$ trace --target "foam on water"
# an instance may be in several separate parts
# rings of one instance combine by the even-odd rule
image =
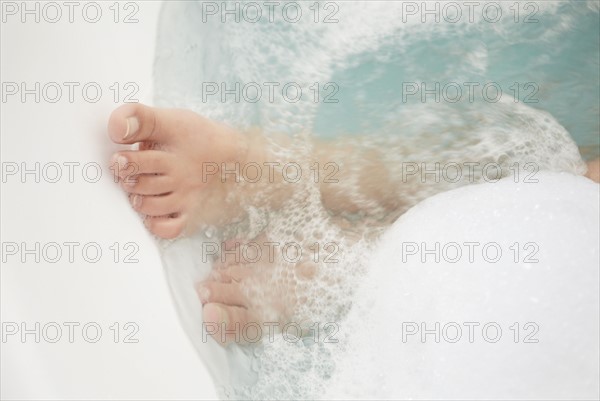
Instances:
[[[173,291],[190,334],[202,356],[213,361],[212,370],[224,396],[236,398],[275,399],[373,395],[416,397],[437,392],[427,393],[424,387],[397,387],[388,371],[403,372],[402,386],[418,373],[404,371],[386,358],[381,376],[366,351],[354,360],[348,348],[364,347],[378,357],[388,345],[398,355],[389,338],[364,346],[370,332],[359,324],[361,313],[377,297],[391,307],[398,303],[393,288],[376,291],[361,289],[359,307],[354,293],[368,273],[368,283],[379,281],[371,260],[378,236],[395,218],[430,196],[471,183],[480,183],[514,175],[515,168],[523,175],[530,173],[527,162],[539,169],[580,174],[586,170],[577,148],[565,126],[580,139],[580,145],[596,145],[598,128],[597,72],[585,62],[598,59],[597,35],[563,71],[569,72],[570,91],[555,70],[575,38],[572,34],[576,27],[592,27],[598,16],[594,3],[538,2],[540,24],[514,24],[509,3],[500,2],[504,17],[493,25],[476,13],[474,22],[422,24],[418,15],[402,21],[403,2],[339,2],[338,24],[315,24],[307,17],[292,25],[281,19],[251,23],[222,23],[215,17],[203,23],[201,2],[167,2],[163,8],[157,47],[156,80],[157,105],[188,108],[243,130],[258,127],[267,138],[274,161],[298,163],[307,172],[314,161],[314,138],[343,138],[342,147],[359,149],[350,154],[332,149],[329,160],[337,162],[344,178],[334,190],[347,196],[358,213],[337,215],[322,204],[319,187],[307,176],[288,189],[289,195],[281,210],[266,210],[247,205],[248,219],[223,231],[212,229],[164,246],[164,258]],[[298,242],[307,248],[316,242],[338,244],[337,263],[317,262],[312,279],[305,279],[294,264],[280,261],[257,276],[247,290],[255,310],[260,310],[264,321],[342,322],[338,343],[325,343],[308,337],[293,343],[276,335],[275,340],[253,347],[229,347],[226,351],[201,341],[201,310],[192,286],[208,274],[209,264],[198,261],[198,249],[208,235],[217,240],[232,238],[251,240],[261,233],[263,239],[281,243]],[[400,82],[497,82],[506,90],[514,82],[534,82],[540,77],[539,105],[524,104],[522,94],[515,99],[507,93],[498,101],[422,102],[415,98],[402,99]],[[256,103],[203,95],[205,82],[226,83],[229,90],[237,83],[297,83],[307,95],[294,104],[277,95],[273,102],[264,96]],[[367,198],[358,185],[362,171],[372,163],[373,155],[384,164],[395,208],[391,213],[383,200]],[[424,180],[418,175],[405,177],[405,163],[480,163],[456,182]],[[338,103],[314,103],[310,87],[316,83],[335,82],[339,88]],[[382,387],[382,393],[370,393],[376,387],[355,388],[362,371]],[[380,280],[390,283],[398,282],[404,270],[385,271]],[[480,166],[492,162],[501,168],[491,178]],[[473,208],[455,209],[455,216],[479,216]],[[283,132],[292,140],[284,147],[276,137]],[[422,358],[415,353],[408,355],[408,366]],[[302,3],[304,15],[311,15],[311,3]],[[279,189],[264,188],[264,197]],[[333,383],[339,392],[325,393]],[[417,287],[428,294],[427,283]],[[458,282],[465,274],[458,274],[452,278]],[[468,280],[464,288],[476,288]]]
[[[419,204],[401,217],[383,237],[369,264],[369,272],[356,295],[353,308],[347,319],[340,323],[348,338],[348,350],[338,362],[336,375],[323,399],[592,399],[598,397],[599,355],[599,244],[600,203],[598,185],[582,177],[546,172],[538,174],[539,182],[514,184],[509,178],[493,184],[466,187],[436,195]],[[455,254],[436,262],[431,254],[423,262],[420,252],[412,256],[401,244],[424,243],[432,250],[435,244],[462,243],[479,242],[472,263],[466,253],[455,261]],[[482,326],[496,322],[503,332],[497,342],[486,341],[482,335]],[[492,251],[489,263],[482,258],[481,246],[492,242],[498,243],[504,254],[497,260]],[[510,248],[516,244],[535,243],[535,256],[528,262],[523,256],[534,249],[522,249],[517,263]],[[462,336],[457,342],[455,328],[445,333],[440,328],[435,341],[435,321],[443,326],[454,322],[462,328]],[[467,322],[478,323],[470,343]],[[419,324],[419,331],[411,336],[404,333],[414,329],[413,323]],[[423,321],[430,333],[421,341]],[[519,339],[515,341],[515,321],[520,325]],[[492,328],[490,338],[497,337]],[[363,380],[366,371],[370,380]],[[523,325],[533,323],[524,331]]]

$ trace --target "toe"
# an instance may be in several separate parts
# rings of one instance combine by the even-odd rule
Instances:
[[[197,291],[200,299],[203,304],[212,303],[219,303],[232,306],[247,306],[246,298],[239,284],[234,282],[232,283],[222,283],[214,281],[209,281],[198,284]]]
[[[157,217],[160,216],[164,216],[179,212],[180,207],[180,203],[179,195],[175,193],[170,193],[165,195],[151,196],[146,196],[134,194],[130,196],[130,202],[135,210],[145,215]]]
[[[155,143],[166,144],[172,142],[177,135],[190,129],[188,122],[192,121],[196,122],[203,121],[198,115],[190,111],[184,110],[155,108],[139,104],[132,104],[123,105],[114,110],[109,119],[108,126],[108,132],[110,137],[114,142],[122,144],[130,144],[149,141]]]
[[[130,144],[138,142],[150,140],[159,141],[167,138],[162,138],[160,114],[160,110],[140,104],[125,104],[114,110],[109,119],[108,128],[108,132],[111,139],[117,143]]]
[[[161,195],[169,193],[176,189],[175,181],[171,176],[163,175],[145,174],[143,175],[139,175],[128,177],[122,180],[121,181],[121,185],[124,190],[129,193],[143,195]]]
[[[217,281],[225,283],[238,282],[243,280],[252,275],[252,269],[242,264],[234,264],[236,265],[225,266],[221,266],[217,268],[211,273],[213,278]]]
[[[161,216],[163,217],[146,217],[143,222],[150,232],[159,237],[166,239],[170,239],[175,238],[181,234],[185,227],[185,217],[182,215],[178,215],[173,217]]]
[[[256,320],[252,318],[250,313],[246,308],[231,306],[215,303],[205,304],[203,311],[203,321],[208,324],[210,323],[215,324],[217,328],[216,332],[212,336],[217,342],[225,345],[234,342],[242,344],[247,343],[254,343],[260,340],[262,333],[261,328]]]
[[[174,156],[170,153],[158,150],[146,150],[144,151],[125,151],[119,152],[114,155],[111,164],[117,175],[122,178],[128,178],[140,174],[168,174],[176,163]]]

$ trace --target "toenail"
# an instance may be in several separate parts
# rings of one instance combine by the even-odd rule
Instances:
[[[200,286],[198,289],[198,295],[202,303],[207,303],[210,296],[210,290],[207,288],[203,286]]]
[[[142,201],[142,197],[139,195],[134,195],[132,198],[132,204],[134,208],[139,208],[141,205]]]
[[[127,164],[128,164],[128,161],[126,157],[122,155],[118,155],[116,158],[116,161],[119,166],[120,171],[125,169]]]
[[[111,161],[111,168],[116,164],[118,165],[118,169],[117,173],[124,168],[127,163],[127,159],[122,155],[121,155],[117,153],[112,156]]]
[[[137,118],[135,117],[130,117],[126,119],[127,127],[126,132],[123,138],[124,140],[129,138],[135,134],[138,131],[139,127],[139,122]]]

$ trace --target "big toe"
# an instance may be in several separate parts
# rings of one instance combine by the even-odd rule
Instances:
[[[108,132],[110,137],[114,142],[124,144],[131,144],[139,142],[150,141],[163,143],[169,141],[168,132],[162,127],[169,127],[173,124],[169,121],[169,114],[166,110],[135,103],[129,103],[121,106],[114,110],[109,118],[108,127]]]

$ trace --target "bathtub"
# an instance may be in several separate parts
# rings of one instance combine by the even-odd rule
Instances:
[[[107,161],[117,148],[110,145],[105,131],[109,113],[130,95],[141,102],[151,103],[151,80],[155,30],[160,2],[138,2],[135,9],[119,3],[118,24],[109,3],[100,2],[101,17],[97,21],[96,6],[83,3],[73,9],[73,22],[69,23],[69,11],[63,3],[31,2],[3,2],[1,80],[36,91],[35,83],[40,82],[39,103],[32,93],[23,102],[19,95],[11,96],[13,84],[3,86],[1,128],[3,169],[1,234],[4,247],[1,274],[1,311],[3,340],[1,344],[1,399],[214,399],[216,394],[207,370],[190,344],[179,323],[165,279],[157,247],[111,176]],[[21,167],[35,170],[40,162],[37,178],[34,173],[21,179]],[[33,12],[21,23],[21,7],[26,4]],[[19,254],[28,247],[35,250],[23,262]],[[73,102],[65,82],[73,82]],[[58,16],[56,4],[63,16],[54,23]],[[100,97],[94,90],[99,87],[103,91]],[[63,90],[60,97],[55,82]],[[70,245],[74,257],[67,256]],[[71,182],[68,165],[73,168]],[[23,330],[32,330],[22,338]],[[74,331],[70,342],[69,327]]]

